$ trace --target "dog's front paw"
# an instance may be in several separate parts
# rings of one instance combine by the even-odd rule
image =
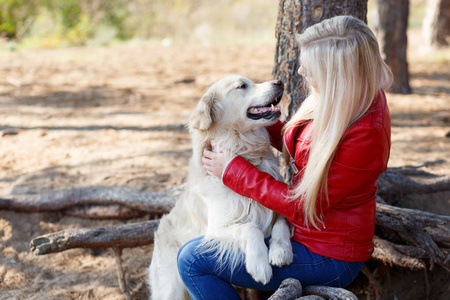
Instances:
[[[272,277],[272,268],[270,264],[269,263],[265,263],[260,260],[250,264],[247,260],[246,267],[246,268],[248,272],[252,276],[255,281],[260,282],[263,284],[267,284],[270,280]]]
[[[293,254],[292,247],[290,243],[287,245],[283,245],[276,243],[272,243],[269,249],[269,260],[271,265],[280,267],[284,265],[289,265],[293,260]]]

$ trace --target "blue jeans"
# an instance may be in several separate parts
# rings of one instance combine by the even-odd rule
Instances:
[[[187,289],[192,300],[203,299],[201,300],[218,299],[230,300],[233,299],[240,299],[239,295],[232,285],[261,290],[270,290],[275,291],[284,279],[289,278],[294,278],[299,280],[303,286],[314,285],[319,285],[335,287],[345,287],[354,279],[360,270],[364,262],[346,262],[333,259],[310,252],[306,247],[301,244],[291,240],[294,254],[294,261],[289,265],[281,267],[272,267],[273,271],[273,276],[270,282],[265,285],[261,283],[254,281],[251,275],[247,273],[244,261],[240,262],[236,268],[232,270],[227,266],[221,266],[220,270],[216,266],[215,252],[201,253],[198,247],[203,237],[198,237],[188,242],[181,247],[178,253],[178,267],[179,273]],[[268,244],[268,238],[265,243]]]

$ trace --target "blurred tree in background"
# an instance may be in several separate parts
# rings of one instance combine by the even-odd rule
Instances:
[[[19,38],[23,33],[26,28],[30,24],[32,20],[32,16],[36,15],[36,6],[33,1],[23,0],[0,0],[0,34],[8,38]]]
[[[211,1],[203,0],[0,0],[0,38],[21,42],[26,45],[41,47],[52,47],[97,44],[105,44],[113,40],[125,40],[133,38],[163,38],[180,41],[192,40],[203,43],[228,42],[250,38],[259,39],[263,36],[270,36],[273,40],[278,6],[271,0],[216,0],[212,6]],[[221,33],[217,34],[219,28],[226,28]]]
[[[125,25],[125,20],[132,15],[127,6],[127,1],[119,0],[12,0],[0,0],[0,35],[9,39],[22,40],[28,40],[38,46],[48,47],[59,46],[60,44],[77,45],[83,45],[96,34],[98,28],[102,26],[110,28],[113,32],[114,37],[123,39],[131,37]]]
[[[0,0],[0,44],[5,41],[31,47],[58,47],[88,45],[104,45],[112,42],[133,39],[156,39],[179,43],[191,42],[204,45],[213,44],[274,43],[278,9],[281,0],[149,0]],[[450,19],[449,0],[404,0],[411,3],[411,10],[408,20],[408,26],[421,26],[425,13],[428,17],[424,23],[425,41],[429,44],[437,42],[445,46],[449,34],[448,23]],[[375,1],[368,1],[369,8],[374,5]],[[365,1],[355,1],[361,4]],[[395,3],[399,1],[385,1]]]

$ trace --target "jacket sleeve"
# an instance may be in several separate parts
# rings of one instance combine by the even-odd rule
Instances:
[[[266,207],[273,210],[282,215],[290,219],[296,219],[298,222],[302,214],[299,214],[297,208],[298,205],[296,201],[293,201],[288,198],[290,186],[277,180],[267,173],[260,171],[253,165],[240,156],[236,156],[229,164],[223,174],[222,180],[225,185],[241,195],[257,201]]]
[[[282,151],[283,145],[283,137],[282,130],[286,122],[278,121],[276,123],[268,127],[267,128],[269,135],[270,135],[271,145],[273,147],[279,151]]]

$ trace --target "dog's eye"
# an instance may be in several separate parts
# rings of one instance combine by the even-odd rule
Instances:
[[[236,88],[239,89],[246,89],[247,88],[247,84],[246,83],[242,83],[241,85]]]

